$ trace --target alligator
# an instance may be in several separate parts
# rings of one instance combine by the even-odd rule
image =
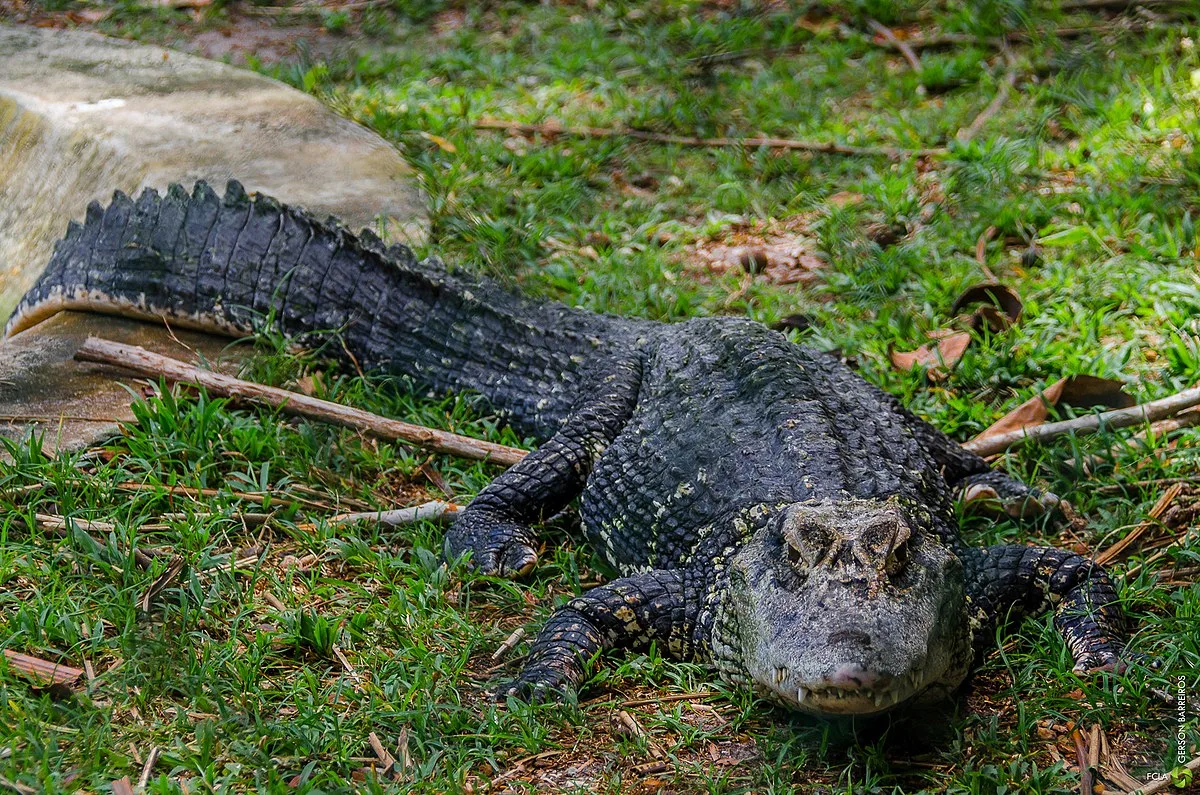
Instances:
[[[1072,551],[1019,545],[971,547],[959,536],[955,497],[963,488],[987,490],[1012,506],[1047,510],[1056,499],[990,467],[839,361],[750,320],[721,316],[666,323],[604,315],[532,298],[383,241],[230,184],[222,198],[201,181],[190,194],[180,186],[90,205],[83,224],[72,222],[41,276],[6,325],[10,336],[63,309],[113,313],[244,336],[269,323],[302,345],[340,335],[333,352],[362,369],[405,374],[431,392],[473,391],[538,447],[486,486],[456,517],[444,536],[444,555],[494,577],[519,578],[533,571],[540,551],[537,528],[576,501],[586,535],[619,576],[572,599],[551,615],[533,641],[520,675],[498,689],[499,698],[544,699],[582,688],[602,651],[656,647],[678,659],[706,662],[724,679],[784,706],[821,716],[862,716],[948,695],[964,682],[1005,621],[1050,609],[1079,672],[1120,671],[1127,622],[1103,567]]]

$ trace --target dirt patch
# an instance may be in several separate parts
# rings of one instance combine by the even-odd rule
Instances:
[[[251,55],[264,65],[304,57],[317,61],[328,60],[340,51],[348,50],[350,43],[344,34],[331,34],[318,24],[266,25],[261,19],[252,17],[235,17],[219,28],[197,32],[184,39],[175,40],[172,45],[183,51],[215,60],[221,60],[236,64],[245,64]]]
[[[272,64],[301,58],[315,62],[327,61],[350,50],[354,41],[362,41],[356,15],[351,14],[349,22],[335,32],[326,29],[317,14],[289,15],[278,19],[243,13],[235,6],[219,18],[212,17],[205,5],[197,6],[175,4],[167,34],[153,37],[160,43],[191,54],[244,66],[251,57],[263,64]],[[115,8],[84,7],[58,10],[47,9],[26,0],[0,0],[0,20],[43,28],[88,30],[106,32],[103,23],[111,21]],[[324,6],[331,11],[340,11],[342,3],[329,3]]]

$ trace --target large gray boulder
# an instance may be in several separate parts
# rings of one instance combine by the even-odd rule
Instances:
[[[387,141],[332,112],[310,96],[260,75],[167,49],[110,39],[87,33],[0,26],[0,323],[40,273],[70,219],[81,219],[90,200],[106,202],[116,188],[134,195],[145,186],[165,190],[169,183],[207,180],[220,190],[228,179],[317,213],[337,215],[352,227],[369,226],[392,240],[421,242],[426,228],[424,205],[410,170]],[[180,352],[164,329],[69,314],[0,343],[0,434],[20,435],[37,426],[46,431],[50,446],[78,446],[112,431],[112,421],[129,418],[127,393],[93,366],[73,363],[69,358],[87,333],[103,332],[166,352]],[[189,336],[190,343],[214,353],[226,342]]]

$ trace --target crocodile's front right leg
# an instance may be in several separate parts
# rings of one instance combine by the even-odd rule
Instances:
[[[528,574],[537,562],[537,539],[533,527],[564,508],[581,492],[594,462],[625,425],[636,403],[641,377],[640,357],[634,354],[610,364],[603,376],[595,379],[591,397],[575,411],[559,433],[494,480],[457,516],[445,539],[445,557],[451,561],[470,551],[472,567],[484,574],[514,578]]]
[[[691,571],[674,569],[651,571],[623,578],[592,589],[570,601],[551,616],[532,644],[528,658],[518,679],[503,687],[500,694],[535,700],[575,688],[585,678],[589,662],[601,652],[618,648],[634,650],[647,648],[653,640],[675,659],[690,659],[694,651],[693,633],[702,604],[703,576]]]

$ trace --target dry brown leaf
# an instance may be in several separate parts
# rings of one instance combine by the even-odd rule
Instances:
[[[62,685],[72,682],[84,674],[83,670],[62,664],[48,661],[28,655],[5,649],[2,653],[10,667],[39,682]]]
[[[849,191],[841,191],[828,197],[825,201],[832,206],[839,207],[853,206],[859,204],[864,201],[866,197],[860,193]]]
[[[1110,408],[1124,408],[1134,405],[1134,399],[1123,392],[1123,382],[1084,375],[1062,378],[1014,409],[977,436],[978,440],[1042,424],[1048,419],[1051,409],[1059,405],[1081,407],[1103,406]]]
[[[934,380],[940,380],[946,377],[947,372],[954,367],[964,354],[971,341],[971,333],[944,330],[930,334],[937,339],[935,343],[926,344],[910,352],[892,351],[890,360],[897,369],[908,371],[920,365],[928,369],[927,375]]]
[[[438,146],[439,148],[448,153],[456,153],[457,149],[455,145],[447,139],[441,136],[423,131],[421,131],[421,135],[425,138]]]
[[[957,315],[962,323],[978,332],[987,330],[993,333],[1000,333],[1018,322],[1023,311],[1023,303],[1015,291],[1007,286],[996,283],[984,283],[970,286],[956,299],[951,308],[951,314]],[[984,304],[969,315],[959,314],[965,309],[976,304]]]

